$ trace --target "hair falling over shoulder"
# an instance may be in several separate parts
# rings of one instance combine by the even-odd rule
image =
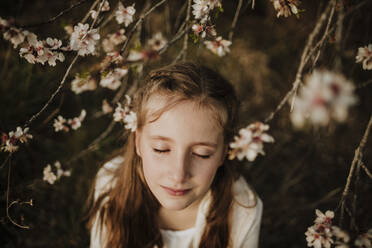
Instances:
[[[101,194],[95,199],[91,198],[92,207],[90,207],[88,228],[92,228],[93,223],[97,221],[105,237],[105,247],[122,247],[126,248],[147,247],[152,248],[156,245],[162,247],[163,243],[158,222],[157,215],[160,206],[157,200],[149,189],[143,175],[141,159],[136,153],[135,142],[135,134],[131,133],[128,138],[124,150],[124,163],[112,174],[114,184],[108,191]],[[180,101],[187,100],[194,101],[206,107],[210,107],[216,114],[216,118],[220,121],[224,131],[225,145],[230,142],[236,130],[238,102],[232,85],[217,73],[205,67],[191,63],[179,63],[161,69],[150,72],[134,99],[134,106],[137,116],[137,129],[141,129],[146,122],[148,111],[146,104],[152,96],[157,95],[168,98],[171,104],[165,109],[160,110],[155,113],[159,116]],[[237,176],[233,164],[226,160],[218,169],[211,187],[212,200],[207,218],[207,224],[199,244],[200,248],[218,247],[225,248],[230,246],[229,215],[233,200],[232,185]]]

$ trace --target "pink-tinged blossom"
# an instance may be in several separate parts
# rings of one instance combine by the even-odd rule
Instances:
[[[324,213],[317,209],[316,208],[316,213],[317,217],[314,222],[318,224],[323,223],[331,224],[334,217],[334,212],[329,210]]]
[[[117,31],[117,32],[107,35],[107,39],[106,37],[102,42],[102,46],[105,52],[108,53],[114,51],[116,46],[124,42],[127,38],[124,34],[125,32],[124,28]]]
[[[77,74],[76,73],[75,78],[71,83],[71,89],[75,94],[79,94],[86,91],[92,91],[96,89],[97,87],[97,85],[96,80],[89,75],[88,76],[80,77],[81,76]]]
[[[356,57],[356,63],[362,63],[362,66],[364,70],[372,70],[372,44],[370,44],[367,46],[358,48],[358,53]]]
[[[19,142],[22,143],[27,143],[29,139],[32,139],[33,137],[32,135],[28,133],[29,128],[21,129],[23,128],[17,126],[16,131],[11,131],[7,134],[3,134],[1,138],[1,142],[0,151],[8,152],[12,153],[18,150],[19,148]]]
[[[55,119],[54,120],[53,126],[56,133],[57,132],[62,131],[62,130],[66,132],[69,131],[69,127],[66,124],[67,122],[65,118],[60,115]]]
[[[360,235],[358,237],[354,242],[355,246],[359,247],[368,248],[372,248],[372,229],[369,229],[367,232]]]
[[[122,82],[121,82],[123,77],[128,73],[128,69],[116,68],[112,71],[111,71],[101,78],[100,85],[103,87],[113,90],[115,90],[119,88]]]
[[[157,32],[151,39],[149,39],[147,43],[149,47],[153,50],[158,51],[162,48],[164,47],[167,42],[167,41],[163,36],[161,32]]]
[[[246,158],[250,161],[254,161],[258,154],[265,155],[263,148],[263,142],[274,142],[273,137],[264,132],[269,129],[269,126],[264,124],[260,122],[255,123],[251,124],[244,128],[239,131],[239,136],[234,136],[234,142],[230,143],[229,159],[231,160],[236,157],[240,160]]]
[[[207,34],[213,36],[213,37],[217,35],[216,31],[213,25],[195,24],[192,27],[192,29],[193,31],[196,36],[200,36],[201,38],[205,38]]]
[[[117,19],[118,24],[120,24],[124,23],[125,27],[129,26],[133,21],[133,17],[136,11],[134,7],[134,4],[125,8],[121,2],[119,2],[119,6],[115,13],[116,21]]]
[[[124,107],[120,104],[122,103],[117,103],[117,106],[113,115],[114,119],[114,121],[124,123],[126,129],[132,130],[130,131],[132,132],[136,131],[137,124],[137,118],[136,113],[131,110],[130,106],[131,102],[131,98],[127,95],[126,96],[126,103]]]
[[[75,117],[71,119],[68,119],[67,122],[71,127],[74,130],[76,130],[81,127],[81,123],[82,123],[86,116],[86,111],[84,108],[79,116],[80,117]]]
[[[89,25],[80,23],[78,25],[74,26],[74,31],[71,35],[70,40],[70,48],[75,51],[78,51],[78,55],[83,56],[90,54],[94,54],[97,41],[100,39],[100,35],[98,33],[97,29],[95,29],[89,30]]]
[[[127,60],[131,62],[138,61],[144,59],[145,56],[143,52],[141,51],[134,50],[130,50],[129,54],[127,58]]]
[[[231,41],[226,40],[219,36],[213,41],[204,41],[204,43],[208,49],[212,51],[215,54],[221,57],[225,55],[230,52],[229,46],[232,44]]]
[[[354,86],[350,81],[346,80],[344,76],[340,74],[327,71],[319,71],[315,70],[312,74],[305,77],[305,85],[300,90],[298,97],[296,97],[291,115],[291,120],[294,126],[300,128],[308,121],[309,121],[316,126],[325,126],[333,119],[336,121],[341,122],[345,121],[347,117],[349,107],[353,105],[357,102],[357,98],[354,93]]]
[[[306,237],[307,245],[309,247],[320,248],[324,247],[326,248],[330,248],[334,241],[331,237],[332,236],[329,228],[326,228],[322,229],[318,227],[312,226],[310,227],[309,227],[305,233]]]
[[[292,14],[296,15],[299,13],[298,9],[298,5],[301,3],[297,0],[271,0],[273,3],[274,8],[277,12],[277,16],[278,18],[281,16],[287,17],[291,15]]]

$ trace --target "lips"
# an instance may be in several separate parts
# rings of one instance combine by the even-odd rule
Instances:
[[[191,189],[183,189],[177,190],[179,189],[174,189],[162,186],[167,193],[173,196],[181,196],[186,195],[189,191],[190,193]]]

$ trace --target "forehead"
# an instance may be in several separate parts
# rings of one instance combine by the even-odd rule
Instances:
[[[194,101],[186,100],[176,100],[159,96],[161,97],[153,97],[147,102],[146,121],[143,127],[144,132],[152,136],[162,136],[177,140],[177,139],[202,142],[219,142],[223,134],[223,129],[221,124],[218,120],[216,110],[203,104]]]

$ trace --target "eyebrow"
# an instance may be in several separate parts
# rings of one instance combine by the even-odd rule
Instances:
[[[156,136],[150,136],[150,139],[155,140],[161,140],[169,142],[175,142],[171,138],[159,135],[154,135]],[[192,143],[193,147],[195,145],[199,145],[213,147],[213,148],[217,147],[217,144],[212,142],[196,142]]]

